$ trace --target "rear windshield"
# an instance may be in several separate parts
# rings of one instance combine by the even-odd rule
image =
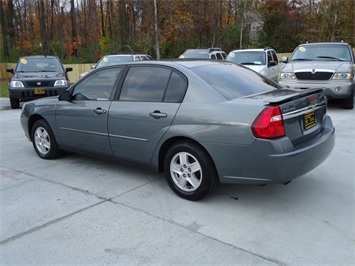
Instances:
[[[247,68],[232,63],[226,64],[220,64],[206,65],[197,67],[190,69],[194,72],[199,76],[206,81],[228,100],[268,91],[275,89],[281,88],[278,84]]]

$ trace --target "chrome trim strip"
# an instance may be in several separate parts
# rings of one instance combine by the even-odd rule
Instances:
[[[119,135],[109,134],[109,137],[118,138],[131,140],[143,142],[148,142],[148,139],[145,139],[132,137]]]
[[[106,133],[97,132],[82,130],[69,128],[61,127],[58,129],[62,130],[74,132],[84,133],[88,134],[99,135],[104,136],[108,136],[108,134]]]
[[[321,103],[314,105],[303,108],[295,111],[284,114],[282,114],[284,120],[299,116],[307,113],[311,111],[314,111],[321,108],[327,104],[325,103]]]

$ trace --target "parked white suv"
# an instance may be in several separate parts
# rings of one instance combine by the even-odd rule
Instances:
[[[274,81],[277,82],[280,71],[281,66],[278,61],[277,55],[274,49],[270,48],[263,48],[259,49],[240,49],[231,51],[227,56],[226,61],[229,61],[243,65],[253,70]]]
[[[206,49],[190,49],[186,50],[183,54],[179,56],[179,58],[184,59],[202,59],[221,60],[225,60],[226,56],[226,53],[219,48],[208,48]]]
[[[284,57],[280,60],[287,64],[282,68],[279,79],[279,84],[285,86],[304,89],[320,87],[324,88],[326,93],[329,98],[338,99],[342,100],[342,108],[347,109],[353,109],[354,103],[354,95],[355,85],[354,76],[355,62],[353,50],[349,44],[342,42],[319,42],[317,43],[307,43],[299,45],[294,51],[289,62],[287,57]]]

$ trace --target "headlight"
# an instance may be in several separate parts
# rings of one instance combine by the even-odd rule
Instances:
[[[10,84],[11,87],[24,87],[23,83],[20,81],[11,81]]]
[[[279,75],[279,79],[295,79],[295,74],[291,72],[283,72],[285,73],[280,73]]]
[[[354,78],[353,74],[349,73],[335,73],[333,77],[333,79],[338,80],[352,80]]]
[[[68,85],[67,80],[57,80],[56,82],[55,80],[54,86],[64,86]]]

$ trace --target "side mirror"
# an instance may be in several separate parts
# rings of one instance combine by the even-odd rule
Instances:
[[[63,92],[59,95],[58,99],[61,101],[69,101],[71,100],[71,96],[69,90],[67,90]]]
[[[281,62],[284,63],[288,63],[288,57],[284,56],[281,58]]]
[[[14,74],[14,69],[12,68],[7,68],[6,71],[10,73]]]
[[[72,67],[71,67],[67,67],[65,70],[66,73],[74,70],[73,69]]]
[[[268,64],[268,66],[275,66],[276,64],[276,62],[274,61],[270,61]]]

